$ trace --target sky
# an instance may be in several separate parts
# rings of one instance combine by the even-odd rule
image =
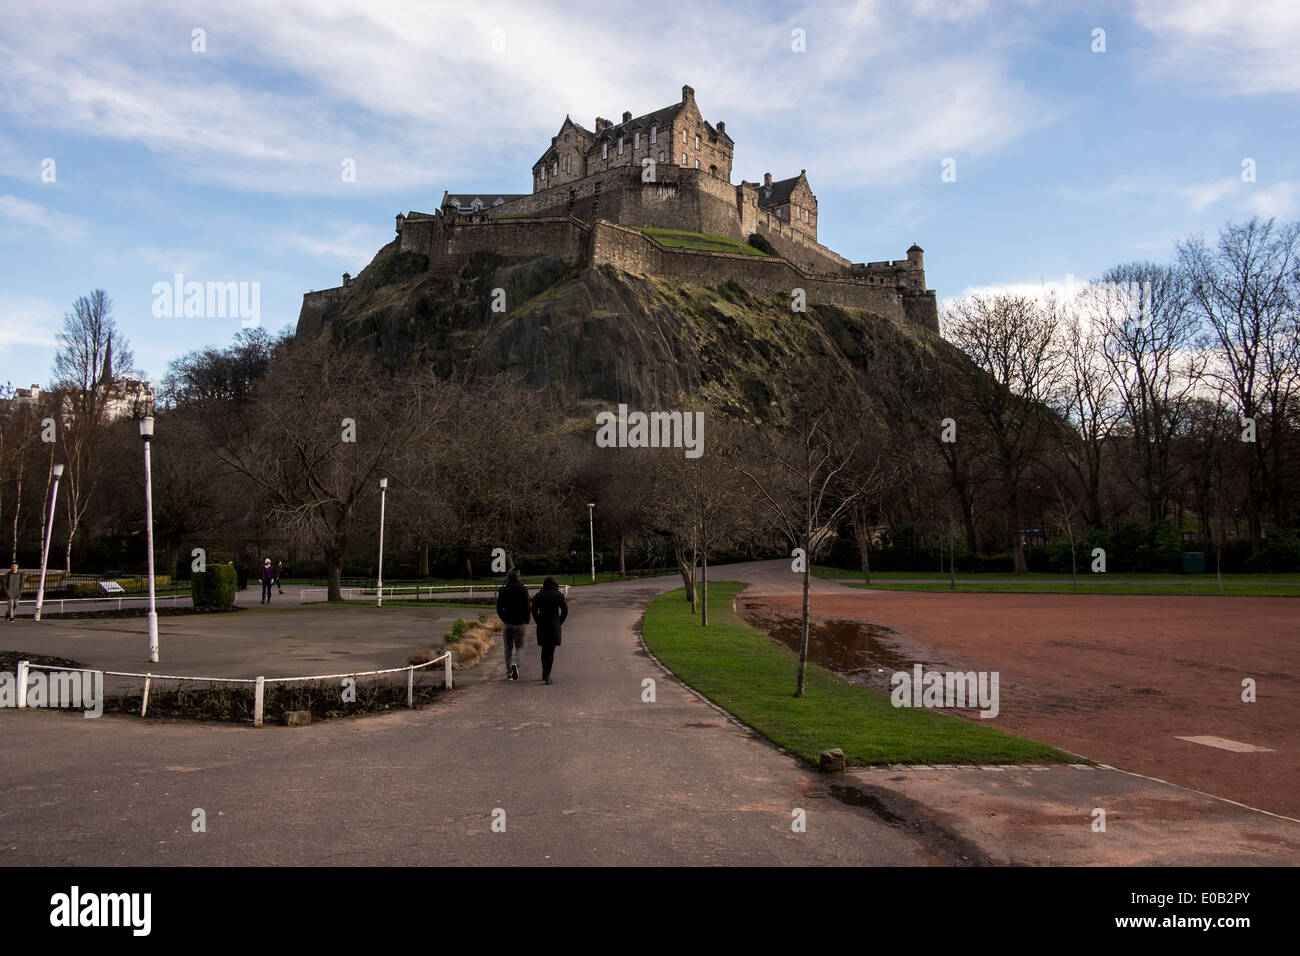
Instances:
[[[819,202],[819,240],[853,261],[901,259],[913,241],[924,247],[928,282],[942,301],[978,290],[1032,291],[1084,282],[1122,261],[1172,259],[1177,240],[1254,216],[1300,219],[1300,10],[1296,0],[1077,2],[1066,0],[907,0],[798,4],[597,0],[479,3],[294,0],[213,3],[47,0],[0,5],[0,383],[49,385],[58,328],[77,297],[103,287],[140,368],[154,381],[185,351],[230,343],[246,318],[165,314],[174,282],[239,283],[261,326],[277,331],[296,322],[303,292],[340,285],[342,272],[358,273],[393,236],[395,214],[436,209],[444,191],[529,192],[532,166],[568,114],[589,128],[598,116],[638,115],[677,102],[688,83],[706,120],[723,120],[736,144],[733,180],[806,174]]]

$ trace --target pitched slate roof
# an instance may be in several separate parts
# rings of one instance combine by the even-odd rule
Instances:
[[[614,124],[599,133],[593,135],[593,147],[605,140],[616,140],[619,135],[627,136],[635,127],[647,127],[657,123],[661,128],[670,125],[672,121],[681,111],[683,104],[679,102],[639,117],[630,118],[627,122]]]
[[[445,201],[454,205],[460,210],[468,211],[476,199],[481,203],[481,208],[489,208],[522,198],[532,194],[517,194],[473,193],[455,194],[448,193]]]
[[[765,186],[760,182],[756,187],[758,195],[758,205],[763,206],[781,204],[789,201],[792,192],[801,177],[797,176],[787,179],[773,182],[770,187]]]

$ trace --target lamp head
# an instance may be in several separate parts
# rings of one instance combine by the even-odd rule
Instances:
[[[382,489],[386,489],[388,485],[388,480],[385,476],[384,478],[379,479],[379,487]]]
[[[152,416],[148,416],[139,420],[139,428],[141,437],[144,441],[148,441],[153,437],[154,431],[154,420]]]
[[[53,476],[56,480],[62,476],[64,469],[64,464],[54,464],[52,470]]]

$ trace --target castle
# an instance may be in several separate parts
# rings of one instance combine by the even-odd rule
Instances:
[[[734,144],[723,122],[705,122],[690,86],[683,86],[680,102],[637,117],[625,110],[619,124],[598,116],[590,131],[567,116],[549,145],[532,167],[532,193],[445,193],[437,212],[396,215],[397,245],[400,251],[426,254],[431,271],[459,272],[476,253],[491,253],[510,265],[553,252],[571,266],[610,264],[625,271],[714,286],[731,278],[754,291],[788,296],[801,287],[808,299],[868,310],[938,331],[935,292],[926,289],[922,248],[913,244],[903,260],[855,263],[817,242],[818,204],[804,171],[788,179],[731,183]],[[718,248],[691,249],[659,242],[646,230],[665,229],[726,237],[744,244],[759,236],[777,255],[747,255]],[[344,274],[344,286],[304,295],[304,313],[321,311],[348,297],[351,277]]]

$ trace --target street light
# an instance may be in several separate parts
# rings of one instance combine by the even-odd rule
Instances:
[[[594,503],[588,503],[589,513],[589,527],[591,547],[591,577],[592,583],[596,583],[596,574],[594,556]]]
[[[149,609],[147,618],[148,624],[149,657],[150,663],[157,663],[159,659],[158,629],[155,596],[154,552],[153,543],[151,476],[151,462],[150,447],[154,432],[154,420],[151,415],[140,420],[139,427],[144,449],[144,463],[146,486],[146,525],[148,556]]]
[[[381,518],[379,536],[378,578],[377,595],[377,606],[382,608],[382,577],[383,545],[386,490],[388,481],[386,477],[379,480],[379,485],[381,492]]]
[[[48,553],[51,539],[58,483],[65,466],[61,464],[52,465],[53,485],[46,528],[46,535],[43,543],[40,579],[37,596],[34,620],[40,621],[43,601]]]

